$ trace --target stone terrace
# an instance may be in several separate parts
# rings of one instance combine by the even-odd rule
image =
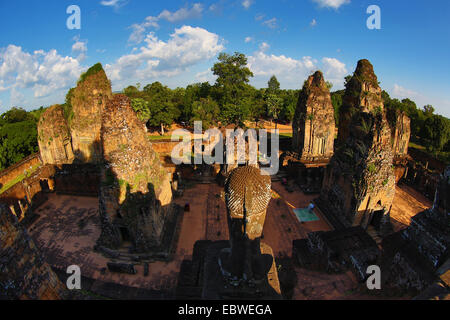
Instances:
[[[149,264],[149,275],[144,278],[144,264],[136,264],[137,275],[117,274],[102,270],[110,260],[92,250],[100,233],[100,224],[98,212],[98,199],[91,197],[80,197],[49,194],[49,200],[35,211],[41,216],[28,228],[32,237],[50,265],[58,269],[63,277],[67,267],[74,264],[79,265],[83,276],[89,279],[89,289],[95,293],[114,298],[172,298],[182,261],[192,259],[194,243],[199,240],[228,240],[228,232],[225,203],[221,198],[223,188],[215,184],[199,184],[185,190],[183,197],[176,199],[175,202],[182,206],[189,203],[191,211],[184,214],[174,259],[169,262],[156,261]],[[268,209],[263,241],[272,247],[276,258],[284,258],[292,256],[292,240],[306,238],[309,232],[332,230],[320,212],[316,212],[320,220],[300,224],[291,209],[306,207],[314,199],[315,195],[304,195],[297,187],[293,187],[293,193],[288,193],[280,182],[274,182],[272,186],[273,196]],[[317,277],[324,278],[323,288],[315,291],[337,286],[332,295],[336,298],[350,298],[346,292],[352,289],[357,282],[351,275],[321,275],[295,267],[298,280],[297,286],[305,286],[308,282],[312,288]],[[424,205],[421,201],[416,200],[406,209],[407,203],[396,199],[392,211],[395,220],[396,212],[403,216],[402,212],[411,212],[413,216],[419,208]],[[306,299],[320,296],[309,292],[301,292],[297,287],[293,298]],[[401,198],[410,191],[398,188]],[[126,287],[140,288],[142,290],[130,290]]]

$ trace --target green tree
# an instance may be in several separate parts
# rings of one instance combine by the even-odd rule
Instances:
[[[450,137],[450,120],[442,116],[438,115],[433,115],[425,119],[422,133],[422,137],[430,142],[426,146],[428,151],[432,151],[437,152],[442,151],[447,143]]]
[[[172,96],[171,91],[168,87],[164,86],[159,82],[155,82],[144,87],[143,91],[145,95],[145,100],[147,101],[150,114],[150,117],[148,123],[151,127],[161,127],[161,134],[164,135],[164,130],[165,126],[170,126],[178,119],[180,115],[180,111],[174,104],[172,100]]]
[[[347,75],[344,79],[344,87],[347,87],[348,84],[352,78],[352,75]]]
[[[268,92],[273,94],[277,94],[279,92],[280,88],[280,84],[275,75],[274,75],[269,79],[268,84]]]
[[[149,103],[145,100],[141,98],[136,98],[131,100],[131,105],[133,109],[137,114],[138,118],[146,124],[149,120],[151,116],[149,107]]]
[[[280,93],[280,96],[283,100],[279,118],[281,121],[290,122],[292,121],[294,116],[298,100],[298,95],[299,91],[297,90],[285,90]]]
[[[25,121],[30,119],[30,115],[22,108],[17,107],[13,107],[2,115],[1,118],[2,123],[15,123]]]
[[[223,124],[235,124],[236,126],[243,127],[245,126],[245,121],[250,119],[251,109],[251,100],[248,98],[243,98],[236,104],[228,103],[222,106],[220,113],[220,119]]]
[[[245,85],[249,82],[250,77],[253,77],[253,74],[247,66],[247,59],[244,54],[236,52],[234,55],[229,55],[225,53],[221,53],[218,58],[219,62],[212,67],[213,74],[217,76],[216,86],[222,89],[222,98],[224,103],[231,103],[236,104],[242,96],[242,91],[246,89]]]
[[[38,151],[37,135],[36,120],[25,120],[25,121],[6,123],[0,128],[0,169],[6,168],[20,161],[24,158]]]
[[[225,124],[234,122],[236,124],[243,123],[250,114],[249,98],[245,96],[248,89],[248,84],[250,77],[253,77],[253,74],[247,66],[247,59],[244,54],[236,52],[233,56],[225,53],[221,53],[218,58],[219,62],[215,63],[212,69],[213,74],[217,76],[217,79],[213,90],[216,100],[220,102],[221,110],[221,119]],[[241,110],[237,110],[240,108],[244,108]]]
[[[342,105],[343,101],[343,97],[345,93],[345,90],[340,90],[331,93],[331,99],[334,110],[334,114],[336,126],[339,126],[339,115],[340,109]]]
[[[123,90],[123,93],[131,99],[138,98],[142,97],[142,94],[139,89],[135,86],[129,86]]]
[[[189,85],[186,88],[184,95],[183,109],[181,109],[181,120],[188,122],[192,117],[192,111],[193,103],[203,98],[208,98],[211,93],[211,85],[207,82],[202,83],[197,83]]]
[[[208,97],[209,98],[201,98],[193,103],[192,112],[191,124],[193,125],[194,121],[202,121],[203,129],[205,130],[213,126],[217,121],[219,116],[220,110],[218,105],[215,101]]]
[[[275,121],[275,129],[277,129],[277,123],[281,108],[282,103],[282,99],[275,94],[270,94],[270,93],[266,95],[266,101],[268,114],[271,119],[271,120]]]
[[[427,118],[432,116],[435,110],[433,106],[428,104],[423,107],[423,111],[426,118]]]

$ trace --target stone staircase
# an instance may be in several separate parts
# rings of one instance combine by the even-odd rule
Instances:
[[[382,241],[382,239],[379,234],[377,230],[371,225],[369,225],[366,230],[366,231],[369,235],[377,244],[378,245],[380,245]]]

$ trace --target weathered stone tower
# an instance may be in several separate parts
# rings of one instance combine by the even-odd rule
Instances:
[[[401,158],[405,158],[408,154],[408,150],[409,142],[411,134],[410,123],[410,119],[405,113],[398,110],[395,110],[392,115],[388,114],[388,119],[391,126],[391,132],[392,136],[391,138],[394,155],[395,159]],[[390,120],[390,115],[392,117]]]
[[[96,163],[101,161],[102,156],[100,132],[101,128],[101,119],[102,111],[105,107],[107,102],[112,96],[111,85],[100,63],[96,64],[80,77],[76,87],[71,92],[71,98],[70,98],[72,110],[69,116],[69,122],[71,133],[73,150],[77,161],[82,162],[92,162]]]
[[[406,113],[397,109],[388,109],[386,112],[387,117],[391,130],[391,141],[394,154],[394,158],[393,162],[396,180],[397,184],[401,178],[406,178],[408,174],[408,162],[410,158],[408,154],[408,149],[411,132],[410,125],[410,118],[406,114]]]
[[[163,231],[174,233],[177,221],[177,216],[172,201],[171,176],[162,166],[157,154],[153,150],[144,127],[131,107],[131,101],[124,95],[112,95],[111,85],[101,65],[96,64],[80,77],[76,87],[70,90],[67,96],[68,103],[64,106],[55,106],[46,111],[39,121],[39,144],[42,157],[47,164],[67,164],[58,174],[57,182],[61,182],[60,190],[72,192],[79,194],[99,195],[99,209],[102,226],[102,232],[96,249],[117,249],[126,242],[131,243],[131,251],[140,253],[157,250],[167,253],[168,245],[162,241],[171,242],[172,236],[164,237]],[[76,182],[76,187],[65,186],[67,180]],[[89,187],[78,185],[80,180],[84,181]],[[166,223],[171,224],[171,228],[165,228]]]
[[[37,129],[38,131],[38,141],[41,157],[43,164],[59,164],[70,163],[73,161],[74,155],[72,149],[71,138],[70,131],[64,116],[64,108],[60,105],[53,105],[43,113],[38,123]]]
[[[100,189],[100,205],[99,209],[102,223],[102,232],[98,243],[102,246],[113,249],[120,247],[124,241],[130,241],[135,252],[146,252],[161,245],[165,221],[173,214],[169,206],[173,197],[170,182],[170,174],[164,170],[157,155],[153,150],[144,130],[130,104],[130,100],[125,95],[116,95],[107,102],[102,114],[101,145],[105,162],[102,171],[102,181]]]
[[[384,106],[381,94],[382,90],[379,86],[377,77],[374,72],[372,64],[368,60],[365,59],[358,61],[356,69],[352,77],[346,85],[346,89],[341,108],[340,108],[338,140],[339,144],[345,143],[350,133],[350,125],[352,121],[352,117],[356,112],[360,112],[372,113],[382,111]]]
[[[324,169],[330,160],[333,154],[335,131],[334,109],[331,100],[330,93],[323,76],[322,72],[317,71],[306,80],[303,88],[300,94],[296,111],[294,116],[293,127],[292,152],[287,153],[284,157],[283,165],[288,165],[297,177],[299,184],[305,192],[320,192],[323,177]]]
[[[329,90],[324,79],[322,72],[317,71],[307,79],[301,92],[298,103],[293,122],[293,142],[292,149],[299,154],[301,160],[313,162],[324,159],[330,159],[333,154],[335,128],[334,111]]]
[[[343,119],[339,134],[341,141],[331,161],[324,178],[322,191],[318,201],[321,209],[326,214],[333,225],[338,228],[360,225],[365,229],[371,224],[383,234],[388,232],[390,224],[389,214],[395,192],[395,179],[393,167],[393,159],[394,155],[391,145],[391,132],[387,121],[381,96],[381,90],[371,64],[366,60],[360,60],[352,79],[348,82],[340,119]]]
[[[110,82],[106,76],[101,64],[96,64],[85,73],[81,75],[76,87],[70,90],[68,94],[68,100],[66,106],[52,106],[42,115],[38,124],[38,130],[40,154],[44,164],[94,163],[100,163],[102,159],[101,141],[100,136],[102,110],[103,110],[108,99],[112,97],[111,87]]]
[[[26,231],[19,224],[17,219],[4,204],[0,204],[0,300],[6,299],[43,300],[55,300],[64,299],[67,293],[65,288],[51,268],[43,259],[38,249]]]

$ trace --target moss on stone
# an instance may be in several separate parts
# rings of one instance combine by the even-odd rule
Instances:
[[[101,63],[97,63],[90,68],[84,73],[81,75],[79,80],[78,83],[79,84],[83,82],[90,76],[96,74],[101,71],[103,71],[103,68]]]

